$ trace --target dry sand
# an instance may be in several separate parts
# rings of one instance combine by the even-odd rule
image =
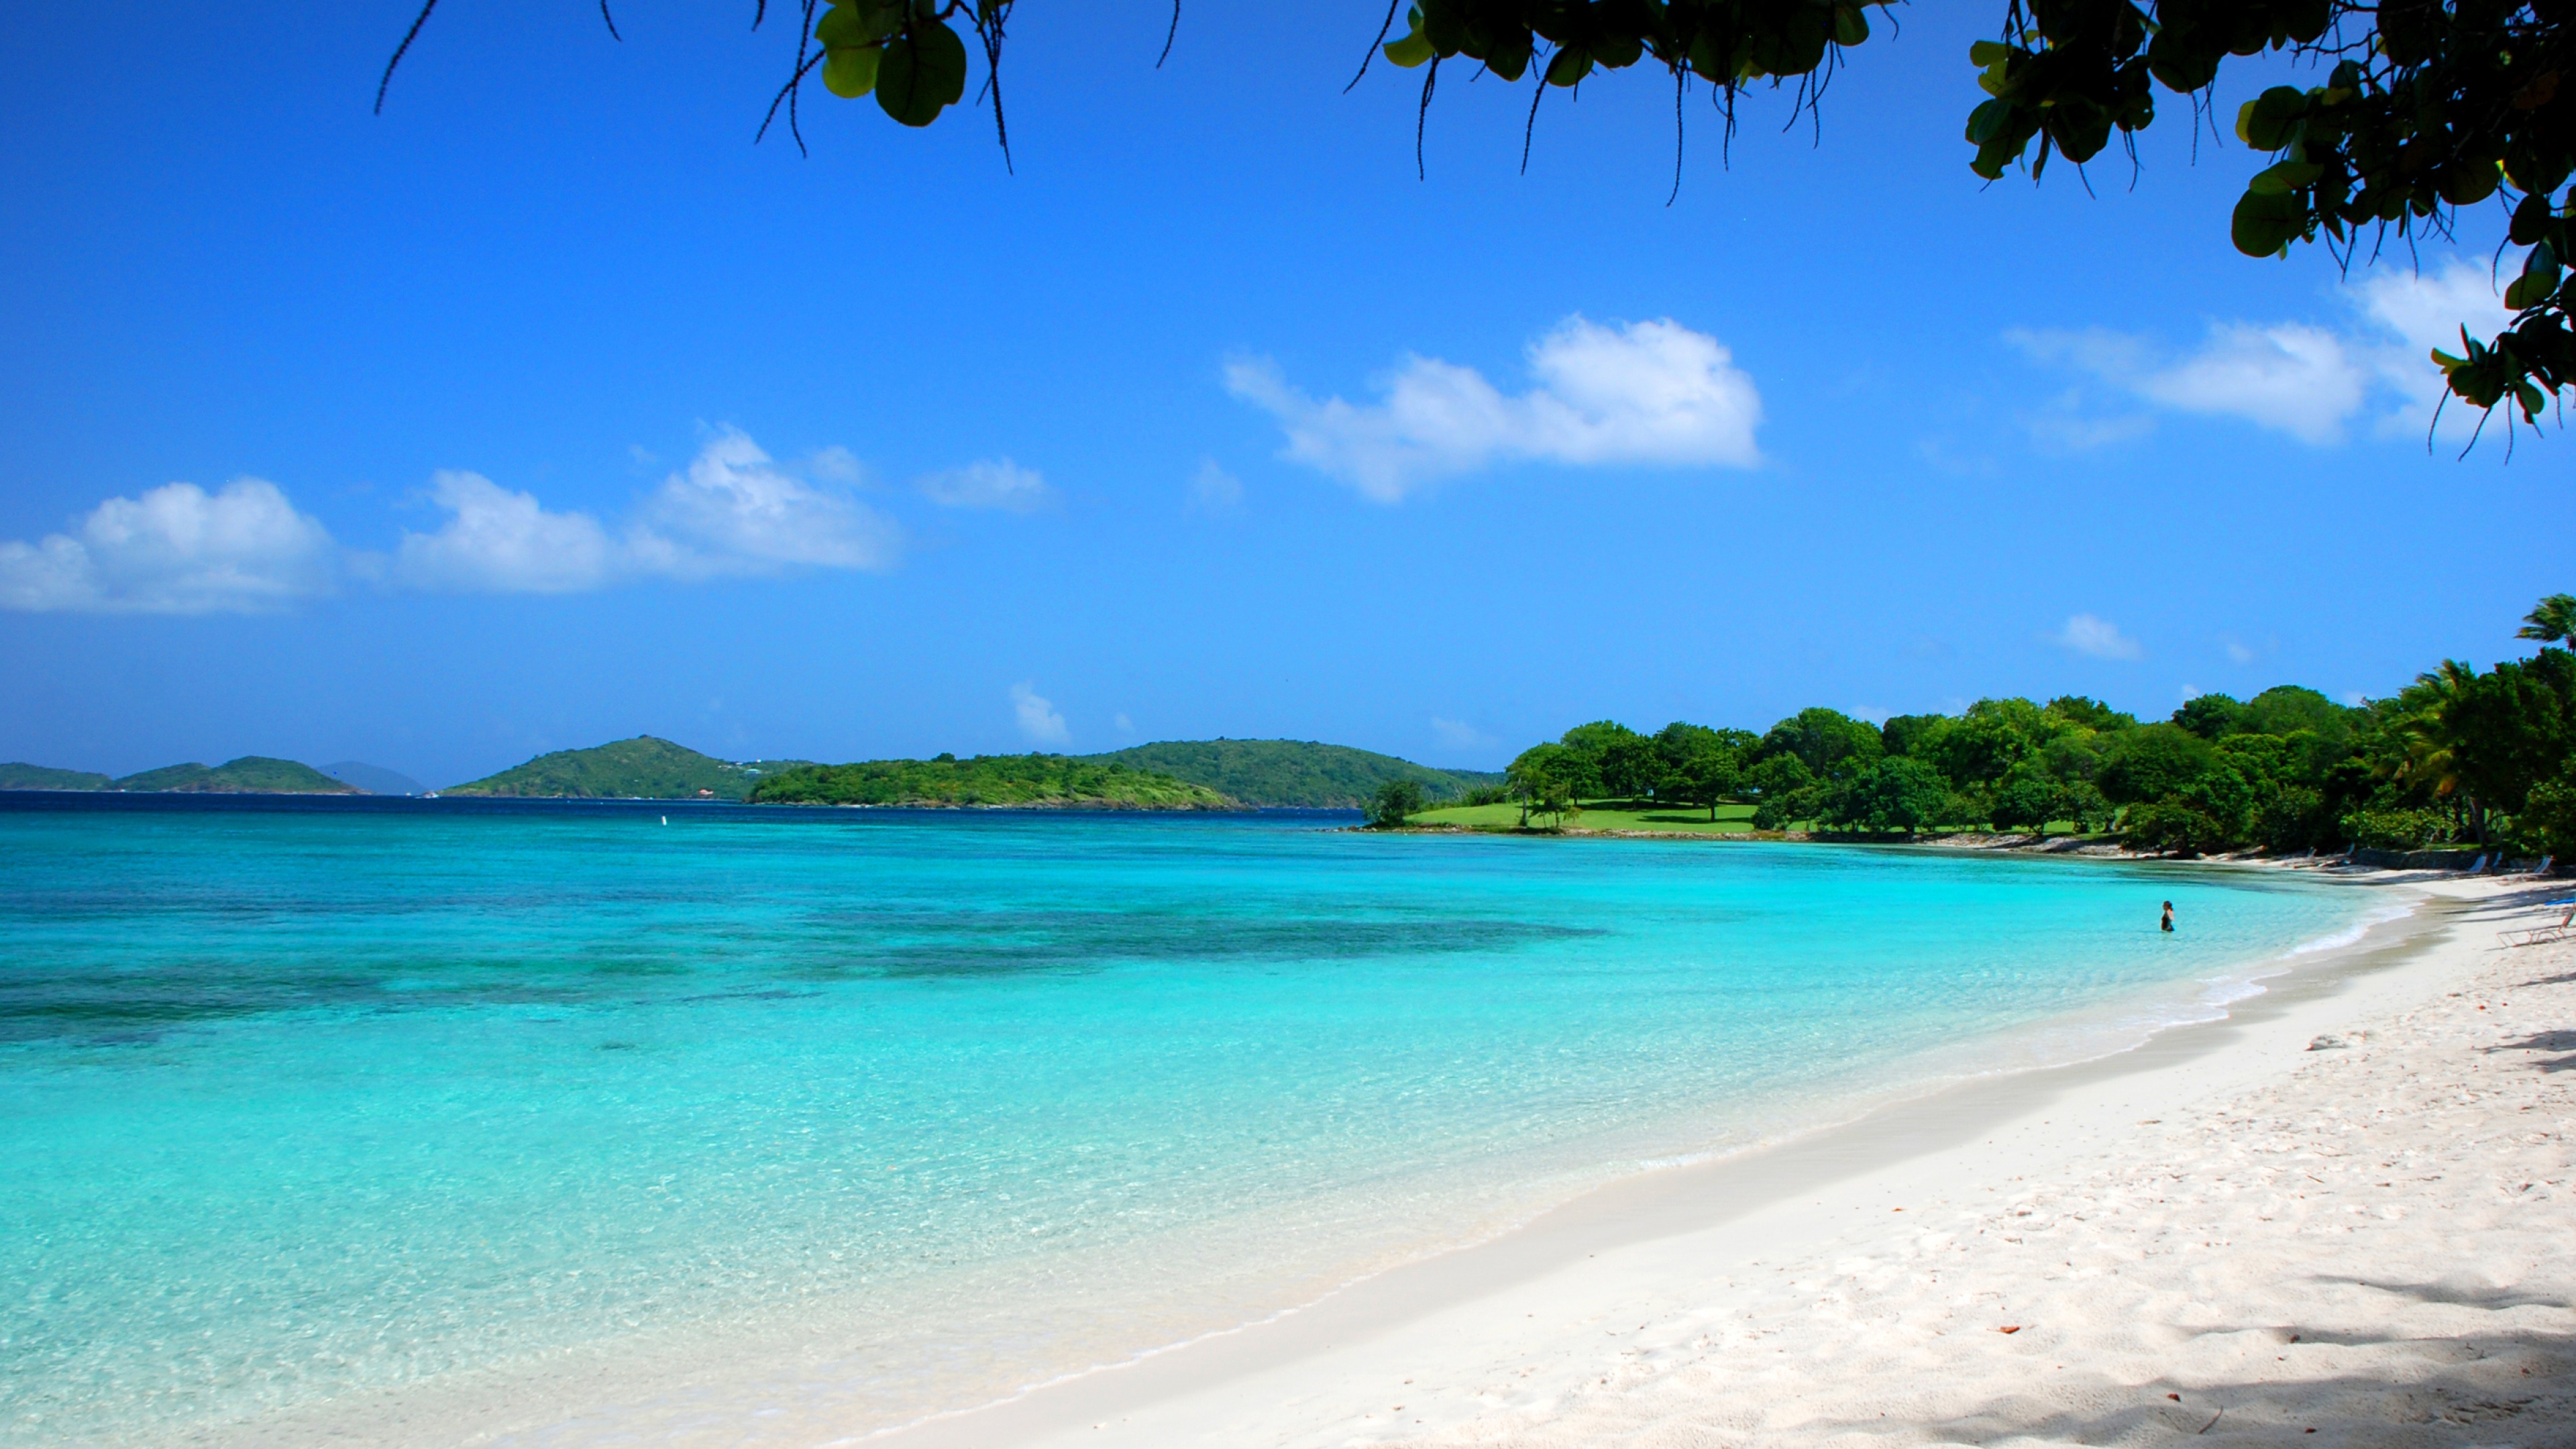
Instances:
[[[2498,930],[2537,922],[2547,889],[2526,882],[2380,880],[2432,896],[2396,941],[2282,982],[2215,1025],[2179,1029],[2105,1062],[1978,1083],[1750,1158],[1650,1175],[1582,1200],[1509,1237],[1382,1276],[1290,1317],[874,1440],[885,1445],[1590,1446],[2257,1443],[2576,1446],[2576,944],[2500,950]]]

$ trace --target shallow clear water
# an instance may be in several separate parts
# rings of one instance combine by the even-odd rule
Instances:
[[[132,1441],[390,1390],[471,1397],[603,1356],[677,1375],[730,1356],[883,1423],[1266,1314],[1376,1266],[1497,1228],[1608,1174],[1812,1124],[1872,1092],[2122,1045],[2150,1024],[2201,1015],[2263,964],[2354,924],[2361,894],[2302,879],[2102,863],[1806,846],[1365,836],[1328,817],[1174,817],[362,802],[327,805],[0,796],[0,1443]],[[2185,930],[2153,929],[2169,897]]]

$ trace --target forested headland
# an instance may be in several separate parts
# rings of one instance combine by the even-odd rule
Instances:
[[[1982,699],[1957,715],[1902,715],[1874,724],[1826,707],[1806,708],[1760,732],[1675,722],[1649,735],[1610,720],[1584,724],[1518,755],[1501,787],[1472,795],[1473,804],[1514,806],[1520,826],[1560,826],[1602,801],[1746,815],[1755,828],[1899,835],[1979,830],[2110,834],[2132,848],[2177,853],[2471,846],[2576,855],[2576,596],[2554,595],[2530,613],[2518,637],[2539,643],[2537,653],[2486,668],[2447,660],[2390,697],[2343,705],[2312,689],[2284,684],[2242,701],[2220,693],[2193,697],[2167,719],[2145,720],[2084,697]]]
[[[536,798],[622,798],[744,800],[766,774],[810,763],[799,760],[733,762],[717,759],[664,739],[646,735],[593,747],[554,751],[488,777],[446,788],[446,795]]]
[[[890,806],[1033,807],[1220,810],[1239,807],[1224,795],[1205,786],[1111,762],[1037,753],[964,758],[945,753],[931,760],[886,760],[837,765],[804,765],[761,778],[748,794],[751,803]]]
[[[1366,750],[1308,741],[1221,738],[1216,740],[1156,742],[1083,758],[1124,765],[1206,786],[1241,805],[1256,808],[1365,808],[1381,789],[1393,781],[1411,781],[1420,787],[1423,801],[1446,801],[1503,782],[1500,772],[1445,770]]]

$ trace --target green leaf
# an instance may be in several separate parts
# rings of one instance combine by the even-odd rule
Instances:
[[[2283,161],[2257,174],[2248,183],[2248,191],[2269,195],[2284,195],[2313,183],[2323,174],[2323,166],[2303,161]]]
[[[1633,35],[1597,34],[1589,44],[1595,63],[1610,69],[1624,68],[1636,63],[1643,53],[1643,40]]]
[[[1563,48],[1557,52],[1548,65],[1545,78],[1548,83],[1563,87],[1571,87],[1588,76],[1592,68],[1591,54],[1581,46]]]
[[[822,76],[825,87],[833,94],[846,99],[855,98],[869,93],[875,86],[884,49],[872,44],[867,46],[837,47],[827,50]]]
[[[1982,69],[2007,61],[2012,53],[2011,47],[2002,42],[1994,41],[1977,41],[1970,46],[1969,57],[1972,64]]]
[[[2549,196],[2540,192],[2525,196],[2512,215],[2508,239],[2516,244],[2530,245],[2541,240],[2557,217]]]
[[[877,37],[868,31],[866,18],[861,12],[869,7],[862,4],[834,4],[815,23],[815,37],[827,50],[871,44]]]
[[[2523,408],[2527,420],[2536,421],[2547,405],[2546,395],[2535,385],[2527,380],[2517,384],[2513,394]]]
[[[2293,197],[2248,191],[2239,201],[2231,218],[2231,240],[2240,252],[2256,257],[2283,254],[2289,242],[2304,235],[2305,210]]]
[[[1983,146],[2006,126],[2013,110],[2011,103],[1997,99],[1982,103],[1973,110],[1967,124],[1964,138],[1971,143]]]
[[[880,0],[839,0],[816,21],[815,37],[828,50],[874,45],[902,29],[905,13],[904,5]]]
[[[945,22],[935,21],[917,24],[911,31],[885,44],[878,70],[876,92],[882,110],[900,123],[916,127],[929,125],[945,107],[962,99],[967,72],[967,55],[961,40]]]
[[[2501,181],[2501,169],[2496,164],[2464,160],[2442,169],[2437,184],[2437,189],[2445,201],[2457,206],[2471,205],[2484,200],[2494,193]]]
[[[2557,289],[2558,278],[2556,268],[2546,273],[2527,272],[2508,286],[2504,294],[2505,307],[2518,311],[2540,305],[2549,300]]]
[[[2239,111],[2238,128],[2239,137],[2256,150],[2280,151],[2294,141],[2300,119],[2308,108],[2309,98],[2304,92],[2288,85],[2269,88]]]
[[[2431,351],[2430,356],[2435,365],[2447,374],[2452,370],[2466,365],[2466,359],[2450,355],[2437,348]]]
[[[1835,8],[1834,25],[1835,41],[1846,47],[1861,45],[1870,37],[1869,23],[1856,5],[1840,5]]]
[[[1437,52],[1431,41],[1418,30],[1408,35],[1385,44],[1383,51],[1390,63],[1407,68],[1421,65],[1433,59]]]

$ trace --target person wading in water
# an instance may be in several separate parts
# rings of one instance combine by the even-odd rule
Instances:
[[[2175,929],[2173,904],[2168,900],[2163,903],[2161,923],[2161,930],[2166,933],[2173,933]]]

